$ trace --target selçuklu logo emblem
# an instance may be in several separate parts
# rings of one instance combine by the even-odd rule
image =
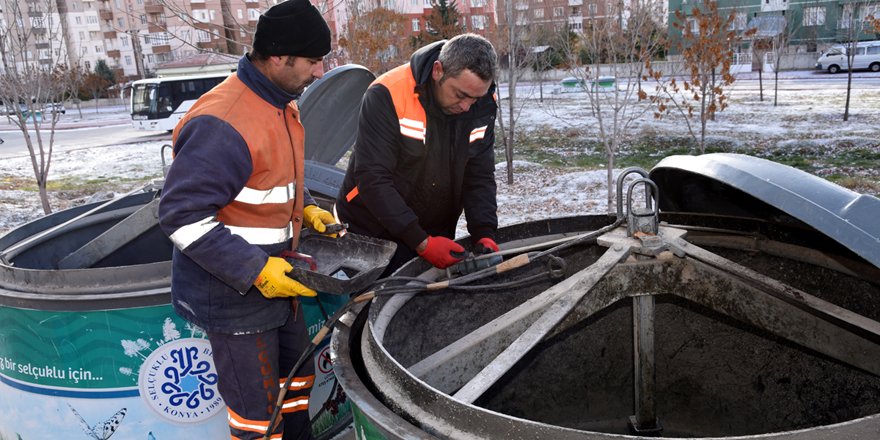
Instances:
[[[217,376],[211,356],[211,347],[207,340],[195,338],[184,338],[161,345],[146,358],[140,370],[138,385],[141,396],[150,408],[163,418],[174,422],[189,423],[201,422],[221,412],[224,405],[217,389]]]

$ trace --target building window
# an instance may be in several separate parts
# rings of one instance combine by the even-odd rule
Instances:
[[[96,54],[101,53],[103,53],[103,50],[102,46],[98,45],[97,45],[93,47],[95,47],[95,52]]]
[[[132,57],[128,55],[127,54],[124,58],[125,60],[125,64],[127,65],[131,65],[132,63]]]
[[[156,33],[150,34],[151,38],[150,39],[153,45],[167,45],[170,41],[170,37],[168,33]]]
[[[579,6],[573,6],[571,9],[571,16],[581,16],[581,10]]]
[[[482,7],[486,6],[486,0],[471,0],[470,5],[471,3],[471,7],[475,8],[478,7]]]
[[[148,54],[147,57],[147,61],[152,64],[155,63],[155,58],[153,54]]]
[[[592,3],[588,5],[588,14],[593,17],[597,15],[598,9],[597,4],[593,3]]]
[[[81,25],[82,23],[81,17],[80,16],[76,16],[74,19],[74,20],[77,25]]]
[[[257,21],[259,18],[260,12],[256,9],[248,9],[248,16],[249,20],[253,21]]]
[[[87,22],[90,24],[97,24],[98,22],[98,20],[96,16],[89,15],[88,17],[87,15]]]
[[[533,14],[534,18],[539,19],[540,19],[544,18],[544,9],[542,8],[538,8],[533,10]]]
[[[243,11],[241,9],[237,9],[237,13],[238,19],[242,19],[244,18]]]
[[[553,10],[553,17],[562,17],[564,14],[564,8],[562,7],[554,7]]]
[[[420,23],[419,19],[416,18],[411,20],[412,31],[415,32],[419,32],[420,30]]]
[[[823,26],[825,23],[825,7],[808,7],[803,9],[803,26]]]
[[[84,61],[84,66],[86,71],[91,71],[91,66],[90,61]]]
[[[124,20],[123,18],[119,18],[118,17],[117,22],[118,27],[120,30],[124,28]]]
[[[691,17],[692,18],[687,18],[687,26],[691,33],[695,35],[699,35],[699,24],[697,20],[696,19]]]
[[[730,24],[730,30],[736,30],[741,31],[745,30],[747,23],[747,14],[743,12],[735,14],[734,18]]]
[[[120,40],[122,47],[129,47],[129,41],[127,37],[120,37]]]
[[[150,46],[150,35],[148,34],[143,36],[144,40],[144,45]]]
[[[85,40],[85,33],[83,31],[79,31],[78,33],[80,41],[81,40]]]
[[[210,33],[204,30],[198,30],[197,34],[198,42],[203,42],[201,43],[210,42],[211,40]]]
[[[487,21],[487,17],[484,15],[472,15],[471,18],[471,24],[472,29],[477,30],[482,30],[486,28]]]
[[[142,25],[146,25],[147,23],[147,18],[145,14],[141,14],[139,18]]]

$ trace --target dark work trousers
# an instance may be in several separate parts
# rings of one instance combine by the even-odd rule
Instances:
[[[260,333],[237,335],[208,332],[208,338],[212,346],[214,363],[218,373],[218,389],[227,407],[231,438],[245,440],[262,439],[266,433],[279,391],[291,369],[309,343],[306,326],[301,308],[297,300],[285,300],[291,308],[290,317],[282,327]],[[270,439],[297,440],[308,440],[312,439],[308,408],[308,399],[314,380],[314,361],[310,358],[294,376],[286,394],[282,411],[283,419],[274,431]],[[283,306],[285,302],[279,301],[279,306]]]

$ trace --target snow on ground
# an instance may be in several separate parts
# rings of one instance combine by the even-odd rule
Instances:
[[[729,108],[718,114],[716,121],[710,123],[708,132],[712,139],[730,145],[733,151],[742,146],[797,152],[818,150],[835,152],[843,145],[864,145],[880,150],[880,87],[856,84],[852,96],[851,121],[841,122],[845,93],[839,86],[833,85],[791,83],[780,93],[778,106],[774,107],[771,83],[766,80],[763,103],[758,98],[757,82],[735,83]],[[547,167],[537,163],[515,160],[515,182],[511,185],[506,184],[506,163],[496,165],[499,222],[503,226],[547,217],[607,212],[606,171],[563,167]],[[96,185],[86,190],[58,190],[51,193],[53,209],[57,210],[83,203],[123,194],[161,176],[160,148],[164,141],[55,152],[50,179],[54,182],[69,181],[79,183],[94,181]],[[538,102],[536,86],[518,87],[518,95],[526,104],[522,109],[516,125],[528,133],[536,133],[550,129],[569,134],[574,140],[595,138],[599,125],[584,103],[587,97],[584,93],[551,94],[545,86],[544,103]],[[0,161],[0,235],[22,223],[42,215],[28,157]],[[669,137],[679,139],[687,135],[682,119],[671,116],[656,120],[649,110],[632,123],[633,136]],[[93,117],[111,120],[120,116],[122,110],[95,113]],[[867,172],[878,172],[880,164],[867,167]],[[459,234],[465,234],[464,221],[459,224]],[[88,107],[83,108],[84,117],[88,118]],[[76,110],[68,109],[68,115],[76,115]],[[507,95],[503,86],[500,94]],[[854,173],[866,172],[858,168]]]

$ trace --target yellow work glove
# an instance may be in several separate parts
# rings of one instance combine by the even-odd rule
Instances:
[[[282,258],[276,257],[269,257],[267,262],[256,279],[254,284],[266,298],[272,298],[302,296],[312,297],[316,296],[316,292],[287,276],[286,274],[294,268],[287,261]]]
[[[305,225],[318,233],[323,233],[327,230],[325,225],[335,224],[336,222],[333,214],[315,205],[309,205],[304,208],[303,215]],[[337,234],[326,234],[331,237],[337,237]]]

